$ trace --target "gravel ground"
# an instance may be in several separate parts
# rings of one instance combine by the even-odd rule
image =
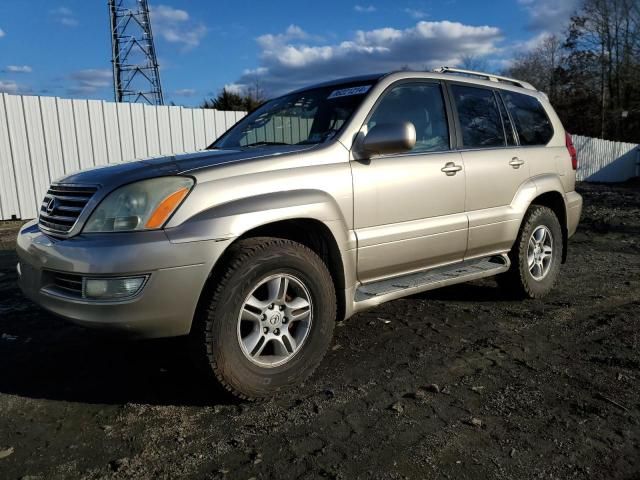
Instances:
[[[64,323],[25,300],[15,286],[13,243],[18,223],[0,223],[0,478],[254,478],[517,478],[640,478],[640,183],[613,186],[581,185],[586,205],[580,230],[570,243],[570,254],[554,293],[542,301],[516,301],[505,299],[492,278],[398,300],[338,324],[334,345],[316,374],[297,390],[265,403],[246,404],[212,393],[190,369],[180,340],[136,342],[102,335]]]

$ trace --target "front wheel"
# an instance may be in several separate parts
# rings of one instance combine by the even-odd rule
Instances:
[[[240,398],[255,399],[271,396],[277,392],[300,383],[312,373],[325,354],[331,341],[336,313],[336,299],[332,279],[324,263],[313,251],[298,243],[281,239],[262,237],[243,240],[230,247],[227,265],[212,292],[204,298],[195,319],[192,334],[193,350],[199,363],[228,391]]]
[[[562,230],[558,219],[554,212],[548,207],[533,205],[527,212],[514,247],[509,255],[512,263],[510,270],[506,273],[497,277],[498,281],[502,287],[512,293],[522,297],[535,298],[540,298],[548,294],[553,287],[559,274],[563,250]]]

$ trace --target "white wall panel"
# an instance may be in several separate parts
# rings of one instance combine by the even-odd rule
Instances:
[[[160,155],[159,131],[158,126],[157,111],[157,107],[149,105],[144,105],[144,109],[145,127],[147,144],[148,156],[156,156]]]
[[[21,216],[18,193],[17,192],[17,182],[14,168],[12,151],[10,143],[5,104],[6,94],[0,94],[0,207],[1,219],[21,218]]]
[[[161,107],[156,107],[157,115],[159,137],[160,153],[162,155],[167,155],[173,153],[171,138],[171,132],[169,112],[169,107],[165,106],[159,106]]]
[[[51,180],[55,180],[64,175],[64,166],[62,145],[60,127],[58,115],[56,99],[52,97],[39,97],[42,116],[47,163]]]
[[[105,129],[105,135],[108,163],[118,163],[123,160],[122,155],[120,139],[120,135],[118,121],[117,104],[103,102],[103,110]]]
[[[34,96],[24,96],[23,101],[24,117],[28,147],[30,158],[35,198],[41,202],[51,182],[45,146],[43,126],[39,98]]]
[[[103,102],[95,100],[88,100],[88,106],[93,153],[92,157],[94,165],[106,165],[108,162],[108,156],[104,118],[103,111]]]
[[[181,108],[181,115],[183,144],[183,148],[185,152],[196,151],[195,140],[194,126],[193,115],[190,109]]]
[[[144,109],[144,105],[140,104],[130,104],[131,112],[134,146],[134,158],[144,158],[148,157],[145,120]]]
[[[75,119],[73,109],[73,100],[63,99],[56,98],[58,118],[60,130],[64,168],[64,173],[71,173],[79,170],[80,166],[78,150],[78,143],[75,126]]]
[[[78,142],[78,154],[81,169],[89,168],[94,166],[92,141],[91,137],[90,124],[87,100],[72,100],[73,104],[73,110],[75,121],[77,144]]]
[[[619,182],[640,175],[640,148],[637,144],[610,141],[573,135],[573,141],[577,151],[578,161],[577,179],[581,181],[608,182]]]
[[[135,159],[133,131],[131,116],[131,104],[127,103],[117,104],[117,109],[119,132],[122,156],[123,160],[131,159]]]
[[[172,153],[183,153],[184,151],[183,135],[182,128],[181,107],[173,106],[169,107],[169,115],[171,135]]]
[[[119,104],[93,100],[71,100],[52,97],[40,97],[0,94],[0,219],[22,218],[26,219],[35,217],[50,182],[73,172],[97,165],[111,164],[153,156],[187,152],[205,148],[243,116],[245,112],[222,112],[211,110],[123,103]]]
[[[21,218],[33,218],[36,216],[37,208],[42,199],[39,202],[34,189],[32,166],[27,136],[24,111],[21,96],[5,96],[5,105],[6,111],[9,142],[13,157],[16,161],[14,164],[14,169],[16,181],[16,188],[19,201]]]
[[[214,110],[215,118],[215,124],[216,133],[215,135],[217,139],[219,137],[227,130],[225,116],[225,112]]]
[[[206,142],[205,126],[204,113],[204,109],[189,109],[193,116],[194,129],[195,147],[196,150],[200,150],[205,148],[210,144]]]
[[[204,126],[206,141],[207,146],[211,144],[215,139],[219,137],[216,133],[216,128],[215,111],[211,109],[203,109],[204,121]]]

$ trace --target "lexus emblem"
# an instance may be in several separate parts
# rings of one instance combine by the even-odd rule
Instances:
[[[47,204],[46,209],[46,213],[50,215],[53,213],[57,205],[56,198],[51,198]]]

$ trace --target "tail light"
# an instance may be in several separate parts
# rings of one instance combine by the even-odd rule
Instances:
[[[567,132],[565,132],[566,144],[567,149],[571,157],[572,166],[573,170],[577,170],[578,166],[577,150],[576,149],[573,143],[571,135]]]

